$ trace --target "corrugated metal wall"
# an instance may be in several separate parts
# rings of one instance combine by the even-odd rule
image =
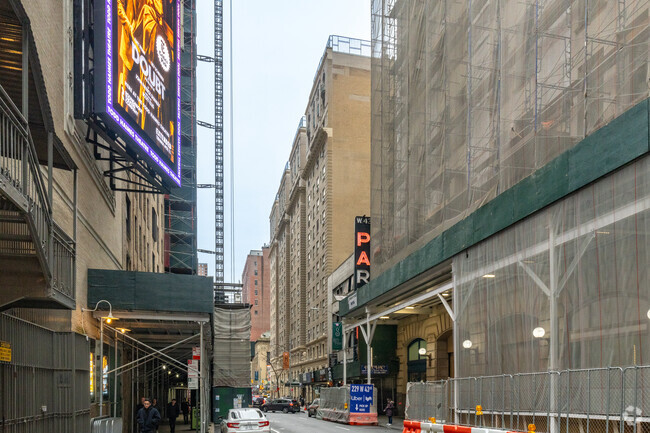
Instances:
[[[36,325],[5,314],[0,314],[0,340],[11,343],[12,355],[11,363],[0,362],[0,432],[5,433],[25,433],[88,432],[90,424],[89,372],[89,344],[83,336],[73,333],[56,333]]]

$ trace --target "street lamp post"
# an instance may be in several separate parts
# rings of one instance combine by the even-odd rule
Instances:
[[[100,356],[99,363],[100,375],[99,398],[99,416],[103,416],[103,348],[103,338],[104,334],[103,327],[103,321],[104,317],[100,317]],[[112,314],[112,306],[110,302],[103,299],[98,301],[93,309],[89,309],[81,308],[82,312],[91,311],[91,312],[96,311],[100,303],[104,302],[108,304],[109,308],[109,315],[105,318],[109,324],[113,320],[118,320]]]

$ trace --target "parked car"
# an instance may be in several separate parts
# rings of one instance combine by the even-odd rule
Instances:
[[[221,421],[221,433],[261,433],[270,433],[270,423],[264,414],[259,409],[249,408],[243,409],[230,409],[226,418]]]
[[[265,403],[261,406],[262,411],[266,412],[271,411],[271,412],[280,411],[287,413],[289,412],[294,413],[299,410],[296,404],[290,399],[281,398],[279,399],[274,399]]]
[[[312,401],[312,403],[307,407],[307,411],[308,417],[315,416],[316,412],[319,407],[320,400],[321,399],[317,398]]]

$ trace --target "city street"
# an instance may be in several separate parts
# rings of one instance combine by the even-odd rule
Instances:
[[[266,413],[270,423],[272,433],[309,433],[313,432],[324,433],[361,432],[389,432],[402,431],[401,427],[394,423],[391,428],[385,425],[375,426],[353,426],[320,420],[313,417],[309,418],[305,412],[294,414],[272,413]]]

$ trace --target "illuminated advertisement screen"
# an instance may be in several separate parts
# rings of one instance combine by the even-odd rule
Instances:
[[[180,187],[180,7],[179,0],[101,0],[102,7],[97,7],[95,39],[95,112],[114,127],[122,138],[130,145],[135,145],[147,155],[149,161],[159,168],[164,178],[169,178]]]

